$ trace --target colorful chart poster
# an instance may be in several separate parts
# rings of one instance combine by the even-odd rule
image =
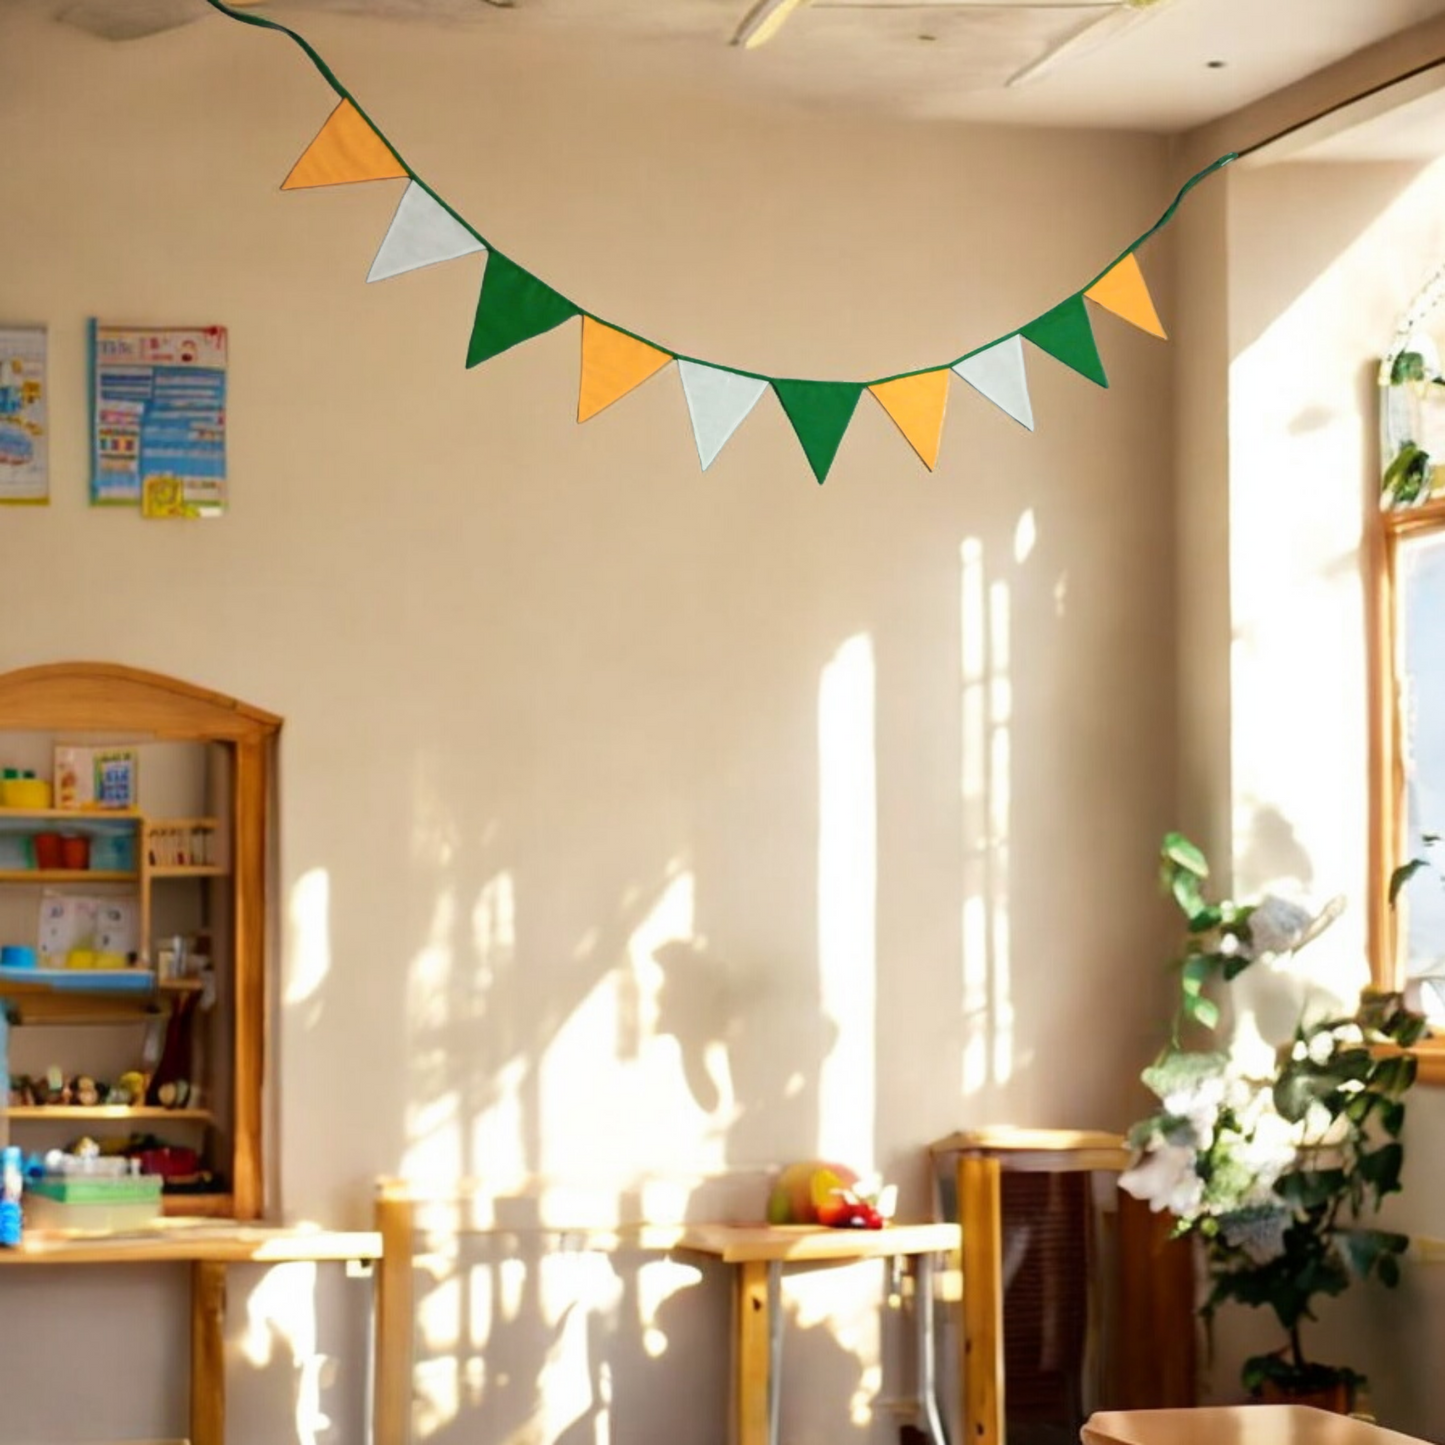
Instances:
[[[49,499],[46,375],[46,330],[42,327],[0,327],[0,504],[47,504]]]
[[[110,326],[91,321],[92,416],[92,505],[138,505],[150,517],[220,516],[226,507],[226,464],[225,441],[227,334],[224,327],[156,328]]]

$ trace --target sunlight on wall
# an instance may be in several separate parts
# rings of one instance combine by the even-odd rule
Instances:
[[[286,1007],[296,1006],[317,998],[331,967],[330,922],[330,878],[326,868],[313,868],[300,876],[292,886],[287,911],[288,935],[285,953],[287,967],[283,998]]]
[[[874,1161],[876,1080],[876,979],[877,825],[874,656],[870,638],[861,634],[844,642],[824,669],[819,690],[819,850],[818,885],[819,995],[822,1012],[836,1027],[835,1042],[820,1068],[817,1141],[820,1157],[848,1160],[855,1168],[870,1169]]]
[[[451,938],[456,916],[455,898],[449,889],[442,887],[434,901],[427,943],[416,953],[408,973],[407,1014],[410,1027],[413,1074],[419,1085],[409,1102],[406,1120],[407,1143],[401,1165],[404,1176],[416,1180],[454,1179],[464,1172],[461,1100],[457,1088],[446,1083],[450,1076],[446,1027],[450,1020],[450,996],[453,964]]]
[[[597,981],[545,1046],[537,1069],[542,1146],[541,1172],[550,1185],[593,1181],[614,1186],[630,1185],[649,1172],[675,1176],[717,1172],[725,1166],[727,1133],[737,1110],[724,1039],[679,1038],[659,1029],[665,975],[657,955],[671,945],[694,946],[695,880],[690,870],[678,868],[627,941],[625,960]],[[695,1049],[716,1094],[705,1108],[686,1078],[684,1048]],[[618,1042],[636,1032],[634,1056],[624,1058]],[[720,1028],[723,1021],[712,1019],[707,1026]]]
[[[295,1439],[298,1445],[317,1445],[323,1434],[329,1432],[332,1423],[320,1408],[322,1373],[328,1358],[318,1353],[316,1303],[317,1267],[314,1262],[297,1262],[272,1266],[250,1294],[246,1304],[247,1326],[239,1346],[244,1357],[258,1371],[272,1365],[274,1355],[279,1354],[283,1365],[289,1364],[295,1368]]]
[[[1014,1028],[1010,978],[1008,892],[1012,694],[1009,678],[1010,597],[1004,581],[988,582],[982,542],[970,537],[960,546],[961,736],[964,893],[962,920],[962,992],[965,1030],[961,1082],[965,1094],[978,1094],[992,1084],[1004,1084],[1012,1077]],[[1028,557],[1036,537],[1030,513],[1025,513],[1015,537],[1015,558]]]

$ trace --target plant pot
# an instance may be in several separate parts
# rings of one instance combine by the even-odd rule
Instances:
[[[1256,1398],[1259,1403],[1303,1405],[1341,1414],[1349,1414],[1354,1410],[1356,1390],[1352,1382],[1343,1380],[1330,1385],[1308,1390],[1292,1390],[1276,1382],[1267,1380],[1261,1386]]]

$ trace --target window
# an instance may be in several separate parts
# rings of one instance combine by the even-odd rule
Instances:
[[[1382,470],[1376,560],[1375,808],[1373,946],[1375,981],[1381,986],[1403,989],[1445,1035],[1445,374],[1431,316],[1445,295],[1444,267],[1428,282],[1402,323],[1380,372]],[[1391,903],[1390,879],[1411,859],[1425,860]],[[1445,340],[1445,320],[1434,318],[1441,338]],[[1445,1079],[1445,1038],[1441,1038],[1442,1075]]]

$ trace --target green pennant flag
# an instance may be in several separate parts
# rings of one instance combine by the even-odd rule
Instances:
[[[574,304],[494,249],[487,260],[466,362],[468,368],[478,365],[516,345],[552,329],[580,313]]]
[[[1021,334],[1032,343],[1101,387],[1108,388],[1108,379],[1098,352],[1084,298],[1076,295],[1024,327]]]
[[[820,485],[825,481],[863,389],[863,383],[824,382],[801,380],[773,380],[772,385],[796,433]]]

